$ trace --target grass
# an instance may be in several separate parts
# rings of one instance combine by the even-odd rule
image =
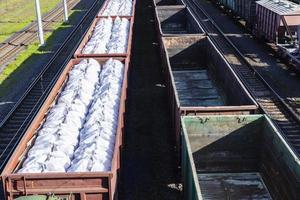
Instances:
[[[0,43],[4,41],[16,32],[19,31],[28,25],[33,21],[34,21],[36,17],[35,12],[35,1],[33,0],[0,0],[0,17],[1,15],[0,24]],[[61,0],[40,0],[40,3],[42,15],[45,14],[51,10],[61,2]]]
[[[46,42],[45,45],[41,47],[37,41],[27,46],[26,50],[19,54],[17,58],[6,67],[0,75],[0,98],[4,96],[10,91],[11,87],[9,87],[19,80],[19,75],[16,75],[16,72],[19,73],[29,67],[38,59],[42,59],[43,54],[47,54],[53,50],[57,44],[57,36],[62,34],[65,30],[72,27],[72,25],[66,24],[62,22],[55,22],[50,28],[55,31],[51,33],[47,33],[44,37]],[[81,10],[73,10],[69,13],[70,15],[69,19],[70,23],[74,19],[80,14]]]
[[[47,53],[47,49],[51,49],[52,45],[51,41],[48,40],[51,34],[49,33],[48,33],[44,35],[46,43],[45,46],[46,47],[40,48],[39,42],[37,41],[27,46],[26,50],[19,54],[18,57],[5,68],[0,75],[0,85],[8,78],[10,74],[11,74],[20,66],[32,55],[38,55],[42,54]],[[59,25],[55,25],[55,28],[59,27]]]

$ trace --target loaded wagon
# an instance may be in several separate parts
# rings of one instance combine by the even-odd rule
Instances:
[[[252,29],[253,25],[255,22],[255,12],[256,6],[255,2],[258,0],[215,0],[217,1],[221,4],[225,6],[226,8],[230,9],[232,13],[237,15],[245,20],[246,24],[246,26],[250,29]]]
[[[77,58],[87,58],[108,57],[123,57],[130,56],[132,39],[134,19],[133,17],[114,17],[99,17],[95,18],[95,19],[75,52],[74,57]]]
[[[135,13],[135,8],[136,0],[123,0],[125,1],[117,0],[106,0],[104,4],[100,10],[97,16],[102,17],[107,17],[109,16],[114,17],[118,16],[127,17],[134,17]]]
[[[113,200],[117,193],[117,182],[120,171],[120,156],[123,140],[124,117],[127,86],[128,60],[124,58],[98,58],[96,59],[74,59],[69,62],[59,78],[42,106],[21,140],[1,174],[6,199],[11,200],[20,196],[40,194],[40,195],[53,194],[60,197],[69,197],[82,200],[105,199]],[[95,93],[86,93],[90,91],[87,83],[94,83]],[[100,65],[101,70],[90,71],[96,67],[88,68],[83,66],[90,66]],[[98,78],[99,73],[99,81],[92,81]],[[90,77],[86,75],[89,70]],[[119,74],[113,77],[111,74]],[[78,80],[81,84],[77,84]]]

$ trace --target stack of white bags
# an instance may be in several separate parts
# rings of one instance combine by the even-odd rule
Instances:
[[[120,61],[112,60],[112,59],[106,62],[100,75],[100,84],[96,90],[94,97],[94,100],[89,110],[89,113],[83,128],[80,133],[80,139],[79,146],[75,152],[75,158],[72,162],[71,166],[68,171],[71,172],[94,171],[108,171],[111,167],[111,162],[114,150],[115,138],[118,122],[118,115],[120,100],[124,66]]]
[[[70,71],[67,83],[57,100],[55,105],[48,112],[45,122],[38,131],[38,135],[32,148],[30,149],[19,173],[60,172],[69,172],[103,171],[109,171],[112,157],[118,118],[118,109],[119,107],[124,65],[119,61],[110,59],[105,64],[100,74],[101,67],[97,61],[93,59],[87,60],[83,60]]]
[[[91,54],[114,53],[126,53],[127,47],[127,43],[129,34],[129,30],[130,24],[128,19],[116,17],[115,20],[111,20],[113,19],[109,17],[107,18],[101,18],[95,27],[93,34],[91,38],[85,46],[82,52],[84,54]]]
[[[129,16],[132,14],[132,10],[133,4],[132,0],[110,0],[107,6],[102,14],[102,16]]]

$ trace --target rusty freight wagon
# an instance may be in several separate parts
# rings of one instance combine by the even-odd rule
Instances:
[[[297,28],[300,24],[300,5],[294,3],[286,0],[261,0],[256,2],[256,25],[254,29],[255,33],[258,37],[262,37],[270,41],[278,43],[286,43],[286,40],[289,40],[289,38],[293,38],[296,34]]]
[[[191,13],[190,9],[185,6],[157,6],[155,10],[156,10],[156,21],[159,33],[163,36],[174,36],[179,34],[181,35],[185,34],[189,35],[196,34],[203,34],[204,32],[200,25],[195,18],[195,16]]]
[[[97,17],[93,22],[87,33],[81,42],[74,54],[74,58],[87,58],[110,57],[130,57],[131,50],[133,29],[134,19],[133,17],[117,17]],[[125,22],[127,25],[122,26]],[[122,25],[118,26],[119,22]]]
[[[231,10],[232,13],[237,15],[245,20],[246,24],[247,27],[251,29],[252,26],[255,21],[255,12],[256,6],[255,2],[258,0],[214,0],[216,1],[223,5],[227,8]]]
[[[300,198],[300,160],[290,148],[281,134],[275,127],[269,118],[263,115],[234,115],[232,116],[212,116],[182,117],[182,171],[184,194],[184,199],[191,200],[198,200],[203,199],[210,200],[233,199],[276,199],[295,200]]]
[[[180,132],[180,115],[227,114],[242,114],[257,113],[258,105],[248,92],[232,69],[208,37],[203,35],[197,36],[188,36],[162,37],[164,48],[162,55],[162,60],[164,68],[172,118],[173,129],[176,135],[177,144],[179,144]]]
[[[70,69],[84,59],[74,59],[69,62],[59,78],[42,106],[18,145],[1,175],[6,198],[10,200],[14,199],[19,196],[24,196],[37,194],[44,195],[51,193],[61,197],[70,197],[73,199],[87,200],[102,199],[107,199],[112,200],[117,195],[116,191],[118,175],[120,168],[120,151],[123,141],[122,137],[124,124],[125,105],[127,85],[128,60],[124,58],[113,58],[122,62],[124,66],[122,75],[123,79],[120,85],[119,107],[115,108],[116,112],[115,130],[114,142],[111,146],[112,152],[111,162],[108,160],[110,166],[109,170],[103,172],[95,170],[91,171],[76,172],[68,170],[64,172],[51,172],[47,171],[37,172],[20,172],[24,167],[24,162],[26,162],[30,151],[34,146],[44,126],[48,119],[51,109],[58,101],[66,87],[67,81],[70,77]],[[101,64],[106,63],[109,58],[96,58],[97,62]],[[98,132],[91,132],[91,134],[95,133],[98,134]],[[98,142],[96,138],[93,142]],[[73,159],[77,159],[75,155]],[[35,151],[30,152],[35,154]]]
[[[256,18],[255,13],[256,15],[256,6],[255,2],[258,0],[237,0],[236,2],[236,6],[234,10],[233,10],[235,14],[236,14],[245,20],[246,24],[245,24],[247,28],[252,29]]]

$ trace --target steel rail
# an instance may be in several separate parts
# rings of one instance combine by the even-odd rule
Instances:
[[[295,112],[274,90],[267,82],[247,60],[243,54],[239,50],[222,31],[219,27],[204,9],[194,0],[185,0],[185,4],[191,9],[207,34],[211,38],[213,42],[219,49],[223,53],[225,58],[255,99],[256,99],[261,108],[273,121],[285,139],[289,144],[297,156],[299,162],[300,144],[300,118]],[[227,52],[231,52],[230,56],[226,56]],[[234,60],[240,62],[237,64],[233,63]]]
[[[1,172],[13,151],[18,144],[34,117],[36,115],[42,104],[47,97],[51,89],[54,85],[60,74],[73,55],[80,42],[88,30],[88,29],[104,1],[93,1],[91,6],[74,29],[68,36],[59,49],[55,53],[34,81],[29,87],[13,108],[1,123],[0,126],[0,170]],[[70,50],[67,49],[72,46]]]

